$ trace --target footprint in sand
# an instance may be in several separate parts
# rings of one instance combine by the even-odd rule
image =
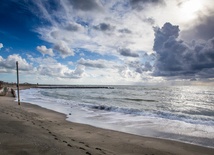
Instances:
[[[67,144],[67,146],[72,147],[70,144]]]
[[[79,149],[84,150],[86,150],[84,148],[80,147],[79,148]]]
[[[98,148],[94,148],[97,150],[102,151],[102,149]]]
[[[100,148],[94,148],[97,150],[103,153],[103,154],[107,154]]]
[[[86,144],[83,142],[78,142],[81,144]]]
[[[64,143],[66,143],[68,142],[63,140]]]

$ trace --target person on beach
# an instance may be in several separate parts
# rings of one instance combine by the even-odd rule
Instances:
[[[11,88],[11,94],[14,96],[12,97],[16,97],[16,95],[15,90]]]

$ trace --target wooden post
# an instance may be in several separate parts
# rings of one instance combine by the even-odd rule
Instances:
[[[19,74],[18,65],[18,61],[16,61],[16,65],[17,75],[17,86],[18,100],[18,105],[20,105],[20,101],[19,88]]]

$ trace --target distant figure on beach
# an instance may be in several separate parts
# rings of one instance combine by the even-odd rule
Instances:
[[[16,95],[15,90],[11,88],[11,94],[14,96],[12,97],[16,97]]]
[[[4,88],[2,87],[3,83],[4,82],[0,81],[0,89]]]

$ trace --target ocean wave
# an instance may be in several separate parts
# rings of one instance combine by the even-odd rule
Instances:
[[[88,105],[82,104],[82,106],[86,106],[92,109],[103,111],[114,112],[136,116],[146,116],[156,118],[161,118],[165,119],[172,120],[180,121],[192,124],[198,124],[212,126],[214,125],[214,119],[211,117],[199,117],[186,114],[177,113],[173,113],[166,111],[159,111],[151,110],[153,111],[139,109],[127,108],[123,108],[111,106],[101,105]]]
[[[134,101],[143,102],[141,101],[150,102],[159,102],[156,100],[145,99],[133,98],[123,98],[126,100]]]

